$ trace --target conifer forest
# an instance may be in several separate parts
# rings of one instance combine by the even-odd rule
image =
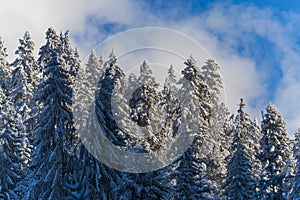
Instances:
[[[108,57],[104,57],[93,51],[84,65],[77,50],[71,43],[68,31],[58,34],[52,27],[46,31],[44,44],[38,50],[28,31],[21,38],[13,61],[9,63],[5,41],[0,41],[0,200],[59,200],[63,199],[120,200],[200,200],[204,199],[223,200],[252,200],[256,199],[271,200],[300,199],[300,129],[294,133],[294,138],[286,130],[286,124],[279,110],[271,103],[262,109],[262,120],[259,121],[247,113],[247,99],[236,99],[236,110],[233,114],[220,99],[223,83],[219,64],[213,59],[209,59],[204,63],[200,63],[191,56],[186,59],[179,77],[175,72],[174,67],[170,64],[164,85],[159,85],[153,73],[150,65],[146,60],[141,62],[139,74],[126,74],[118,62],[118,56],[112,51]],[[104,164],[93,156],[83,143],[74,121],[73,109],[80,109],[81,103],[88,101],[89,96],[94,96],[96,117],[110,142],[127,152],[138,153],[156,152],[166,147],[182,133],[193,139],[187,150],[173,162],[160,169],[143,173],[132,173],[118,170]],[[131,131],[138,133],[146,132],[143,138],[132,136]],[[96,85],[94,94],[87,88],[92,85]],[[81,77],[85,81],[78,82],[76,77]],[[112,108],[112,100],[119,102]]]

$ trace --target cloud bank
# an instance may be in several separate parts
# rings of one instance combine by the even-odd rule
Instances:
[[[8,50],[10,61],[14,58],[13,54],[18,45],[18,40],[26,30],[30,31],[37,48],[44,43],[45,31],[51,25],[58,31],[70,30],[72,40],[79,49],[83,58],[99,43],[112,34],[132,28],[147,26],[156,26],[170,28],[184,33],[191,37],[204,46],[211,56],[215,58],[221,67],[221,71],[225,82],[227,103],[231,111],[235,113],[240,97],[245,98],[248,104],[248,111],[255,117],[260,117],[260,111],[271,101],[279,108],[287,122],[289,134],[292,134],[294,130],[300,126],[300,105],[298,101],[300,97],[300,76],[299,69],[300,57],[298,53],[300,49],[299,33],[297,29],[300,25],[300,15],[292,12],[281,12],[248,4],[242,4],[236,5],[230,2],[215,3],[210,5],[207,9],[196,14],[181,14],[185,9],[175,7],[169,10],[155,10],[149,5],[137,1],[121,0],[103,1],[95,0],[37,1],[39,0],[20,1],[12,0],[2,4],[0,10],[0,21],[1,27],[0,34]],[[156,42],[160,42],[158,37]]]

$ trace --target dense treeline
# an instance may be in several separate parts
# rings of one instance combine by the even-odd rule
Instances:
[[[220,98],[223,83],[218,64],[211,58],[202,65],[192,57],[186,60],[180,77],[176,77],[174,66],[170,66],[164,85],[160,88],[153,75],[150,65],[145,61],[140,65],[140,74],[126,75],[113,52],[106,59],[92,51],[86,65],[82,66],[77,50],[71,46],[68,32],[58,35],[52,27],[46,31],[46,42],[39,50],[38,59],[34,55],[34,43],[27,31],[19,42],[19,46],[15,53],[16,57],[12,63],[8,63],[5,45],[0,39],[0,199],[120,199],[124,200],[139,199],[174,199],[178,200],[217,199],[300,199],[300,172],[300,130],[296,131],[294,142],[289,137],[285,128],[285,124],[279,110],[270,103],[262,114],[262,122],[252,119],[245,109],[245,101],[241,98],[236,114],[231,114]],[[103,164],[93,157],[81,142],[78,131],[75,127],[72,109],[81,109],[82,103],[90,101],[89,97],[95,97],[95,109],[98,122],[105,132],[106,136],[112,143],[129,152],[155,152],[168,147],[182,134],[192,139],[192,143],[184,153],[171,164],[159,170],[146,173],[129,173],[116,170]],[[88,89],[95,86],[95,93]],[[77,81],[76,77],[81,77],[81,82]],[[112,100],[116,106],[112,109]],[[135,137],[140,134],[146,137]]]

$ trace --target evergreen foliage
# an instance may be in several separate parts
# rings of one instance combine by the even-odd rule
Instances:
[[[143,199],[147,200],[158,199],[178,199],[182,200],[209,199],[299,199],[299,144],[300,130],[295,131],[294,151],[295,167],[292,155],[292,143],[285,129],[285,123],[278,109],[272,104],[268,104],[260,126],[245,110],[245,102],[241,100],[237,114],[232,116],[222,100],[223,80],[219,71],[221,67],[212,59],[207,60],[201,68],[192,56],[186,60],[181,74],[176,74],[175,67],[171,65],[161,90],[155,79],[150,65],[145,60],[140,66],[140,73],[127,75],[117,63],[117,57],[112,50],[108,58],[97,55],[95,50],[90,54],[85,67],[82,67],[78,51],[71,45],[69,31],[59,34],[51,26],[46,33],[46,43],[40,48],[37,61],[34,55],[34,44],[28,31],[19,41],[19,45],[15,53],[15,59],[9,64],[6,47],[0,38],[0,199],[54,199],[88,199],[115,200]],[[192,145],[173,163],[159,170],[146,173],[130,173],[118,171],[102,163],[92,156],[97,151],[110,151],[102,146],[102,141],[92,133],[86,134],[97,144],[92,148],[86,150],[79,136],[79,127],[75,127],[73,113],[80,113],[84,115],[80,122],[88,118],[94,125],[99,124],[105,135],[112,144],[129,153],[146,153],[157,155],[173,148],[176,140],[185,140]],[[97,119],[91,118],[90,107],[86,108],[85,104],[92,105],[95,110]],[[120,155],[110,154],[121,161]],[[185,147],[177,146],[176,151]],[[121,160],[130,164],[131,160]],[[75,93],[77,98],[72,98]]]

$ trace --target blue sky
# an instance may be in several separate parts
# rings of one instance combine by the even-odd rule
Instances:
[[[294,0],[258,0],[248,1],[234,0],[230,1],[218,0],[211,1],[197,0],[187,1],[183,0],[165,1],[155,0],[149,1],[127,0],[92,0],[88,1],[82,0],[73,1],[69,0],[61,1],[57,0],[49,1],[29,0],[21,3],[16,0],[12,0],[2,5],[0,9],[0,24],[4,27],[0,31],[0,35],[5,42],[11,59],[17,46],[18,40],[26,30],[30,31],[37,47],[44,43],[44,33],[49,26],[53,26],[58,31],[70,30],[73,41],[84,57],[102,41],[113,34],[133,28],[149,26],[165,27],[179,31],[191,37],[204,46],[211,56],[216,59],[221,67],[226,89],[227,103],[231,111],[235,112],[240,98],[245,97],[248,106],[247,110],[255,117],[260,118],[260,111],[264,109],[270,101],[278,107],[287,123],[287,128],[290,134],[300,126],[300,104],[298,104],[300,97],[300,76],[298,63],[300,63],[300,34],[299,30],[300,24],[300,1]]]

